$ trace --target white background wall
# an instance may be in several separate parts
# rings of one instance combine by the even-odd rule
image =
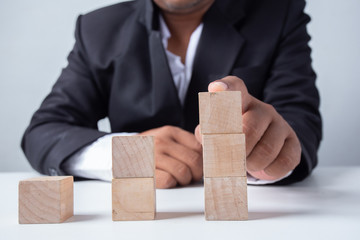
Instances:
[[[74,26],[77,15],[119,1],[111,0],[78,0],[74,1],[46,0],[34,0],[30,1],[16,0],[0,0],[0,109],[1,113],[0,122],[0,171],[27,171],[31,170],[20,148],[21,137],[32,115],[48,92],[58,76],[62,67],[66,66],[66,57],[73,44],[73,38]],[[359,109],[360,97],[359,91],[360,61],[360,13],[360,0],[313,0],[308,2],[306,10],[312,17],[312,21],[309,27],[309,31],[313,38],[311,44],[313,51],[314,67],[318,75],[318,84],[322,100],[321,106],[324,122],[324,137],[319,154],[320,158],[320,165],[359,165],[360,147],[358,141],[360,134],[360,113]]]
[[[360,112],[359,108],[360,98],[360,19],[360,0],[308,0],[306,10],[313,19],[308,28],[310,34],[313,38],[310,44],[313,49],[313,65],[318,75],[318,80],[317,84],[320,90],[321,100],[321,111],[323,116],[324,126],[324,139],[321,146],[319,154],[320,160],[320,165],[360,165],[360,146],[359,142],[360,130]]]

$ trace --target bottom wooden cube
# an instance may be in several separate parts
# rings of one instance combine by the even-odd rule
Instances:
[[[51,177],[43,177],[24,180],[19,182],[19,223],[22,224],[51,223],[61,223],[73,215],[73,176],[67,176],[63,177],[57,176],[53,176]]]
[[[206,220],[248,220],[247,191],[247,177],[220,177],[218,178],[204,178],[205,200],[205,216]]]
[[[156,206],[155,187],[155,178],[121,178],[119,179],[112,179],[112,217],[113,221],[121,221],[144,220],[151,220],[155,219]]]

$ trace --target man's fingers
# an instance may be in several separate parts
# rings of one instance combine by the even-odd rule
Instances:
[[[267,175],[264,170],[260,170],[262,171],[252,172],[254,171],[248,171],[249,174],[255,178],[258,179],[270,181],[276,180],[279,178]]]
[[[155,176],[156,182],[156,188],[158,188],[162,189],[175,187],[177,184],[177,183],[174,177],[170,176],[172,175],[162,170],[158,169],[155,170],[156,178]]]
[[[179,184],[184,185],[188,184],[193,180],[197,181],[201,179],[203,174],[202,165],[202,146],[196,139],[194,134],[173,126],[166,126],[149,130],[145,132],[141,133],[141,135],[155,135],[155,153],[156,167],[160,170],[162,170],[171,175]]]
[[[268,166],[264,169],[259,171],[254,171],[248,170],[249,174],[256,178],[264,180],[276,180],[286,176],[291,171],[300,163],[301,151],[297,138],[292,137],[286,139],[284,145],[279,154],[273,162]]]
[[[261,138],[257,143],[247,158],[247,169],[250,171],[259,171],[264,169],[268,166],[275,160],[278,155],[284,144],[284,141],[287,136],[287,132],[286,128],[277,122],[272,122],[265,132]]]
[[[208,91],[210,92],[225,91],[241,91],[242,97],[242,104],[243,112],[246,112],[252,100],[252,96],[248,93],[247,88],[244,82],[240,78],[233,76],[228,76],[210,83],[208,87]]]
[[[301,155],[301,148],[297,138],[296,137],[286,138],[284,145],[282,149],[275,160],[267,167],[263,170],[267,175],[272,176],[278,178],[282,177],[289,173],[292,170],[300,163]]]
[[[243,130],[246,135],[246,153],[248,157],[258,142],[259,142],[265,132],[271,123],[272,119],[271,115],[266,114],[265,110],[255,107],[251,109],[243,114]]]
[[[176,142],[182,145],[195,151],[199,151],[200,152],[202,151],[202,147],[200,143],[197,140],[194,134],[191,133],[180,128],[170,126],[165,130],[169,132],[172,139]]]
[[[181,185],[186,185],[190,183],[192,179],[192,176],[191,171],[187,165],[169,156],[162,154],[160,155],[156,155],[156,168],[164,171],[168,173]]]
[[[163,149],[159,149],[160,151],[173,158],[180,161],[188,166],[191,172],[193,178],[196,182],[202,178],[203,172],[202,152],[195,151],[175,142],[169,142]]]

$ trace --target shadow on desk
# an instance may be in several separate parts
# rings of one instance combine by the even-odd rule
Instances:
[[[80,215],[75,215],[68,219],[65,223],[78,222],[92,221],[95,220],[100,219],[105,217],[105,218],[108,216],[97,214],[84,214]]]
[[[270,212],[249,212],[249,219],[247,220],[255,220],[270,219],[284,217],[299,215],[313,214],[313,212],[303,212],[305,211],[299,212],[277,212],[274,211]],[[156,212],[156,216],[155,220],[163,220],[179,218],[188,217],[203,216],[205,219],[204,212],[158,212],[157,214]]]
[[[248,220],[256,220],[271,219],[291,216],[301,215],[305,215],[309,214],[310,215],[314,213],[312,212],[303,212],[305,211],[299,212],[280,212],[270,211],[268,212],[249,212],[248,215]]]
[[[155,220],[162,220],[178,218],[189,217],[197,216],[201,215],[205,215],[204,214],[203,212],[158,212],[157,211]]]

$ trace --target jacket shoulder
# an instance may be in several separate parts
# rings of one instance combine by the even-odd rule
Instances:
[[[138,1],[128,1],[105,7],[96,10],[80,16],[78,19],[75,34],[76,41],[87,54],[89,61],[94,62],[107,64],[109,60],[118,55],[122,52],[123,47],[128,40],[129,32],[139,28],[138,20],[139,16],[139,12],[141,8]]]
[[[136,1],[130,1],[126,2],[123,2],[108,6],[98,9],[83,15],[82,18],[82,23],[84,27],[88,26],[92,28],[97,28],[110,27],[117,23],[121,23],[131,15],[133,14],[136,9]]]

